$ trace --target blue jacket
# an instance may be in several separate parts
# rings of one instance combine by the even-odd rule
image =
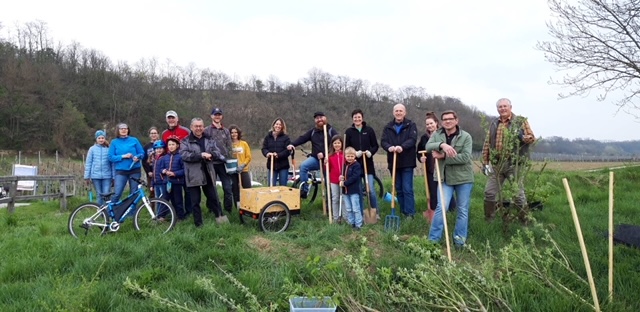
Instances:
[[[109,159],[114,165],[116,171],[127,171],[141,168],[141,162],[144,155],[144,151],[142,146],[137,138],[129,136],[125,138],[117,138],[112,140],[109,150]],[[138,158],[137,162],[133,163],[133,158],[122,158],[127,152]]]
[[[355,194],[359,194],[362,190],[361,181],[362,171],[362,167],[357,161],[350,164],[347,163],[345,170],[345,174],[344,189],[343,194],[351,195]]]
[[[167,178],[166,176],[162,174],[162,170],[161,165],[163,159],[165,158],[166,154],[163,154],[159,156],[159,157],[155,155],[151,155],[152,159],[152,180],[154,185],[162,184],[166,184],[167,182]]]
[[[85,166],[84,179],[112,179],[114,176],[114,169],[112,164],[109,160],[108,154],[109,148],[102,145],[94,144],[88,151],[86,159]]]
[[[180,153],[176,152],[175,154],[168,153],[162,157],[159,161],[159,171],[161,172],[165,169],[174,173],[175,177],[165,177],[165,184],[167,180],[174,184],[179,184],[181,185],[185,183],[184,174],[184,164],[181,157]]]

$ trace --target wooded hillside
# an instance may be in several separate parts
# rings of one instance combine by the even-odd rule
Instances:
[[[125,122],[131,127],[131,134],[146,142],[147,129],[152,126],[165,127],[164,115],[167,110],[177,110],[183,125],[188,125],[191,118],[200,117],[208,121],[212,107],[220,107],[225,113],[224,123],[228,125],[234,123],[241,127],[245,139],[253,146],[258,146],[275,117],[283,117],[287,124],[292,139],[312,127],[314,111],[326,112],[330,124],[343,132],[351,123],[350,112],[357,107],[365,111],[365,120],[380,134],[383,125],[392,120],[392,106],[398,102],[407,105],[408,117],[416,122],[420,131],[424,131],[424,116],[427,111],[441,112],[450,108],[458,113],[461,127],[470,133],[474,140],[474,150],[480,150],[485,136],[481,121],[485,114],[453,97],[428,94],[424,87],[408,86],[396,89],[381,83],[372,83],[366,80],[333,75],[316,68],[309,69],[308,76],[293,82],[283,82],[273,75],[264,80],[254,76],[240,79],[219,71],[197,68],[193,63],[183,68],[169,61],[162,63],[154,59],[144,59],[132,65],[121,62],[115,63],[99,51],[85,48],[76,43],[65,46],[53,44],[44,22],[31,22],[13,30],[8,38],[0,38],[0,132],[0,149],[31,151],[58,151],[67,156],[80,156],[93,142],[95,129],[106,129],[112,138],[116,123]],[[566,150],[569,145],[561,140],[557,142]],[[554,151],[553,142],[544,149]]]

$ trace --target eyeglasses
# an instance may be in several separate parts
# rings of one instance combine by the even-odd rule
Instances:
[[[449,121],[453,121],[457,119],[455,118],[445,118],[441,120],[444,122]]]

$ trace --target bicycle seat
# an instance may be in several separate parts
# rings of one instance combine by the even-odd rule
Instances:
[[[114,193],[116,192],[109,192],[111,193],[99,194],[102,198],[103,200],[107,201],[111,199],[112,195],[116,194]]]

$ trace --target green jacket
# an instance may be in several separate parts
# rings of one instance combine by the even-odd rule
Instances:
[[[472,138],[470,134],[465,131],[461,130],[457,127],[457,133],[452,140],[450,145],[457,151],[457,157],[445,157],[444,162],[442,159],[438,161],[439,170],[444,182],[449,185],[456,185],[474,182],[474,177],[472,157]],[[442,152],[440,145],[446,142],[446,131],[442,128],[433,133],[426,145],[427,152],[436,151]],[[437,172],[434,172],[434,180],[437,181]]]

